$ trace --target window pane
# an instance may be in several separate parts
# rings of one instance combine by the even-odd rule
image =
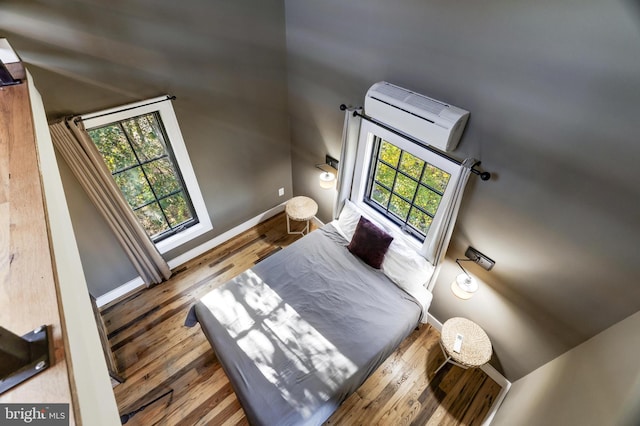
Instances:
[[[411,205],[396,195],[392,195],[389,207],[389,211],[400,218],[401,220],[406,221]]]
[[[127,119],[101,127],[87,130],[110,170],[116,183],[148,234],[157,241],[171,234],[172,228],[186,222],[186,227],[199,223],[188,195],[165,134],[159,113],[154,112]]]
[[[375,181],[389,188],[392,188],[394,180],[395,174],[396,174],[395,170],[391,168],[380,162],[378,164],[375,177]]]
[[[420,185],[414,204],[435,216],[435,214],[440,203],[442,196],[425,187],[425,186]]]
[[[181,185],[177,177],[177,175],[170,161],[166,158],[162,158],[162,159],[154,161],[143,166],[144,170],[151,185],[157,197],[160,198],[181,189]]]
[[[389,202],[390,196],[390,191],[386,189],[379,185],[375,184],[371,195],[371,199],[382,206],[382,207],[386,209]]]
[[[111,173],[116,172],[137,163],[135,156],[122,130],[119,125],[116,123],[104,127],[88,130],[88,133],[103,157],[105,162]]]
[[[375,167],[375,173],[370,169],[368,187],[370,192],[365,194],[363,201],[387,217],[398,226],[403,227],[407,226],[411,228],[410,235],[423,242],[440,205],[444,194],[451,177],[450,173],[428,163],[432,153],[425,152],[416,156],[387,141],[375,136],[377,151],[372,152],[371,167]],[[394,187],[388,189],[392,181]]]
[[[404,175],[398,174],[395,185],[393,189],[393,192],[409,200],[413,200],[414,195],[418,186],[418,182]]]
[[[181,192],[170,197],[168,197],[160,201],[160,204],[169,222],[171,227],[175,227],[182,223],[192,219],[192,216],[183,192]]]
[[[120,188],[125,198],[131,207],[134,209],[155,199],[148,182],[144,176],[142,169],[139,166],[114,175],[115,182]]]
[[[400,163],[400,170],[406,173],[410,176],[419,181],[425,163],[424,161],[413,155],[403,151]]]
[[[136,216],[149,236],[151,237],[164,231],[169,229],[159,205],[157,202],[148,205],[140,209],[135,211]]]
[[[450,178],[450,174],[432,165],[428,164],[423,176],[422,182],[431,187],[443,193],[445,190]]]
[[[148,161],[157,158],[166,154],[161,132],[153,114],[148,114],[121,122],[128,135],[141,162]]]
[[[400,148],[396,147],[396,146],[385,141],[383,141],[381,145],[379,158],[394,167],[397,167],[401,152]]]
[[[423,234],[426,235],[432,221],[432,218],[428,215],[421,211],[416,208],[412,208],[409,217],[408,223],[417,229]]]

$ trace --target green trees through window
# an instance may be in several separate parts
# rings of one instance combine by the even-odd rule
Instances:
[[[90,136],[101,154],[117,185],[149,236],[156,242],[180,230],[197,222],[192,205],[166,139],[159,113],[150,113],[87,130]]]
[[[421,240],[425,238],[437,210],[450,178],[450,174],[403,150],[387,141],[376,136],[367,194],[365,202],[388,217]]]

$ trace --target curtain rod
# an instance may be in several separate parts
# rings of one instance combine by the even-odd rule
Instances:
[[[177,96],[171,95],[167,95],[164,99],[157,100],[143,104],[133,106],[125,108],[118,109],[101,114],[89,117],[92,119],[105,116],[138,108],[170,100],[175,100]],[[82,120],[82,116],[78,116],[73,119],[76,123]],[[89,114],[84,114],[87,115]]]
[[[362,108],[353,109],[353,115],[354,117],[358,116],[383,128],[397,135],[408,139],[435,154],[451,161],[458,165],[462,165],[462,162],[444,153],[421,141],[399,131],[365,114],[359,112],[357,111]],[[473,173],[479,176],[481,180],[485,181],[490,179],[492,175],[488,172],[483,172],[474,168],[480,165],[482,161],[478,161],[473,164],[470,170]],[[350,109],[344,104],[340,104],[340,110],[344,111]]]

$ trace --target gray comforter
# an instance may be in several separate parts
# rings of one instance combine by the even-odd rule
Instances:
[[[199,322],[223,367],[252,425],[317,425],[327,419],[347,396],[356,390],[411,332],[419,321],[421,309],[415,299],[399,288],[380,271],[370,267],[346,250],[347,241],[329,224],[269,257],[249,270],[209,293],[190,309],[186,324],[192,326]]]

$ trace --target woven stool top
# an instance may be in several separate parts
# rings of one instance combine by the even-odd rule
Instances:
[[[318,210],[318,206],[316,202],[312,199],[308,197],[304,196],[297,196],[290,199],[286,204],[285,210],[287,214],[291,219],[299,221],[304,221],[312,219],[316,214]]]
[[[489,338],[483,329],[475,323],[465,318],[456,317],[448,320],[443,324],[441,335],[441,342],[448,355],[455,361],[460,364],[470,367],[478,367],[486,363],[490,360],[492,353],[492,346]],[[453,347],[456,335],[458,333],[463,335],[463,340],[460,353],[453,352]]]

